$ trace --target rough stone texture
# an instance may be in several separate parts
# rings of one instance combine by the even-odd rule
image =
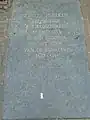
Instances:
[[[90,104],[89,106],[90,97],[89,93],[90,89],[90,77],[88,71],[87,62],[87,58],[85,52],[84,37],[83,22],[80,17],[79,1],[73,0],[32,0],[16,0],[16,11],[11,21],[11,25],[9,27],[9,36],[10,40],[9,43],[7,63],[6,72],[5,87],[4,104],[4,114],[3,118],[5,119],[35,118],[60,117],[90,117]],[[43,99],[40,99],[40,93],[43,93]],[[60,26],[63,24],[65,26]]]
[[[80,0],[81,7],[80,5],[81,9],[81,12],[83,17],[84,23],[85,39],[86,47],[88,49],[86,49],[88,57],[88,61],[89,71],[90,69],[90,0]]]
[[[7,10],[1,9],[0,10],[0,120],[2,120],[3,112],[3,108],[4,94],[4,70],[6,61],[6,57],[8,42],[8,33],[7,32],[8,28],[7,30],[8,27],[10,15],[11,15],[12,11],[10,11],[11,9],[9,5],[9,7],[10,9],[5,9]],[[0,3],[0,9],[1,7],[1,1]]]
[[[10,8],[11,8],[13,0],[3,0],[5,1],[0,1],[0,10],[5,10],[6,11]]]

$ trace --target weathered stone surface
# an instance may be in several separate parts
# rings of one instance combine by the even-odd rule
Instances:
[[[4,81],[5,75],[4,74],[4,70],[6,69],[3,69],[7,66],[5,66],[6,62],[6,57],[8,42],[8,32],[7,34],[9,21],[10,18],[9,18],[11,14],[12,10],[11,12],[10,9],[6,10],[6,8],[4,11],[4,9],[0,9],[0,115],[0,120],[2,120],[3,112],[3,108],[4,94],[4,83],[5,85]],[[2,6],[0,1],[0,7],[1,8],[2,8],[1,5]],[[8,6],[6,4],[3,5]]]
[[[85,53],[84,34],[83,26],[83,22],[80,17],[79,3],[75,0],[18,0],[16,2],[16,9],[15,14],[11,21],[11,25],[9,27],[9,39],[10,37],[8,52],[8,58],[6,70],[5,88],[4,105],[4,114],[3,118],[19,119],[22,118],[34,118],[59,117],[90,117],[90,107],[89,105],[90,97],[89,93],[90,89],[90,77],[88,71],[87,62],[87,58]]]

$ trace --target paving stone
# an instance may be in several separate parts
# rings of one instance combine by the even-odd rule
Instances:
[[[76,0],[34,0],[17,0],[15,4],[15,10],[16,10],[15,14],[11,20],[11,23],[8,30],[9,34],[9,38],[8,55],[7,61],[5,81],[4,106],[4,113],[3,117],[4,119],[39,118],[46,118],[64,117],[68,118],[90,117],[90,108],[89,104],[90,98],[90,74],[88,71],[88,61],[85,50],[84,32],[83,27],[83,22],[80,16],[79,2]]]

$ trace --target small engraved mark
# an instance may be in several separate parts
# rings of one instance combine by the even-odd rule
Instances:
[[[40,93],[40,99],[44,99],[44,97],[43,93]]]

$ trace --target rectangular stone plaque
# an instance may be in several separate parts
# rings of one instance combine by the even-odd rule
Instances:
[[[89,92],[90,90],[90,76],[88,72],[87,57],[85,52],[84,33],[83,26],[83,22],[80,15],[79,2],[76,0],[17,0],[15,4],[16,5],[15,9],[16,9],[14,17],[12,17],[11,22],[8,29],[9,33],[9,39],[10,37],[9,43],[7,61],[5,75],[4,106],[4,112],[3,119],[24,119],[31,118],[29,119],[36,118],[53,118],[60,117],[58,118],[64,117],[69,118],[90,117],[90,104],[89,106],[90,96]]]

